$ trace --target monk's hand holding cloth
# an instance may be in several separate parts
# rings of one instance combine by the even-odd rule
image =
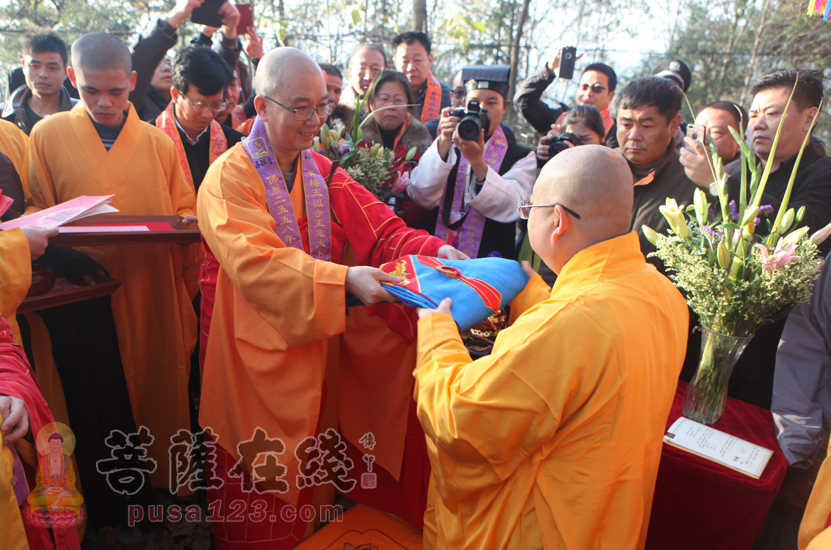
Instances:
[[[417,308],[417,314],[420,319],[434,313],[440,313],[448,315],[452,317],[451,308],[452,303],[452,299],[448,297],[443,299],[437,308],[433,309],[423,308]]]
[[[380,283],[387,282],[395,283],[402,282],[404,278],[391,275],[374,267],[360,266],[348,268],[346,278],[346,291],[352,294],[360,300],[364,305],[372,305],[383,302],[395,302],[399,301],[396,297],[389,293]]]
[[[471,258],[468,255],[460,251],[454,247],[450,245],[445,245],[438,249],[437,257],[442,258],[454,260],[467,260]]]
[[[0,425],[4,445],[11,445],[26,435],[29,430],[29,425],[28,412],[24,401],[14,396],[0,395],[0,421],[3,421]]]

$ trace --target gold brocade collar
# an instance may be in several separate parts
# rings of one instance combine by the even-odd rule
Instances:
[[[552,289],[552,295],[576,286],[582,287],[592,285],[604,279],[643,269],[647,265],[644,257],[640,249],[640,243],[637,233],[631,232],[624,235],[600,242],[582,250],[572,257],[562,269]]]

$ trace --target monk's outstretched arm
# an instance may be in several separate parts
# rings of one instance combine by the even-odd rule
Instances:
[[[339,169],[329,189],[333,207],[340,217],[339,221],[347,234],[347,238],[355,251],[359,262],[366,265],[378,266],[410,254],[436,256],[440,248],[447,243],[421,230],[410,228],[386,205],[377,200],[370,192],[350,178],[346,173]]]
[[[347,267],[330,262],[315,260],[303,251],[285,246],[274,230],[275,222],[265,207],[264,186],[242,170],[234,170],[230,173],[210,171],[199,191],[197,206],[200,230],[222,269],[249,305],[276,330],[280,348],[287,349],[302,346],[342,333],[345,329],[345,284]]]

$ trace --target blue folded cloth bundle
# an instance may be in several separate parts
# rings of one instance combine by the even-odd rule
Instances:
[[[524,289],[528,279],[518,262],[497,257],[493,257],[465,260],[450,260],[425,256],[409,255],[383,265],[381,269],[386,272],[407,279],[399,283],[383,283],[388,291],[397,297],[405,304],[413,307],[436,308],[444,298],[450,297],[452,301],[451,313],[463,333],[506,306]]]

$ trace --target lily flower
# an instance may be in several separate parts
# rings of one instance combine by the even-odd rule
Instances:
[[[644,235],[650,243],[654,246],[657,244],[658,237],[658,233],[648,226],[643,224],[642,229]]]
[[[668,198],[667,197],[666,204],[659,207],[659,210],[663,216],[667,219],[672,230],[679,236],[685,239],[690,238],[690,231],[683,212],[674,199]]]
[[[813,234],[810,239],[814,244],[818,246],[827,239],[830,234],[831,236],[831,222],[828,225]]]
[[[402,192],[410,185],[409,172],[404,171],[400,174],[397,179],[392,188],[392,194],[397,194]]]
[[[788,244],[783,246],[783,239],[780,238],[772,255],[765,246],[760,244],[753,245],[760,250],[762,257],[764,269],[765,273],[770,273],[774,269],[780,269],[785,267],[789,262],[800,258],[801,257],[793,254],[797,247],[797,243]]]

